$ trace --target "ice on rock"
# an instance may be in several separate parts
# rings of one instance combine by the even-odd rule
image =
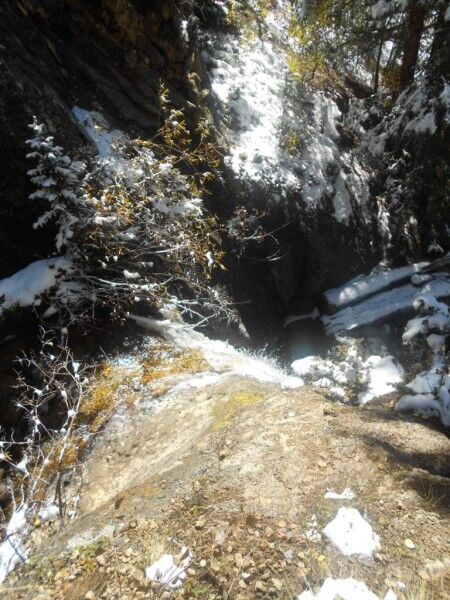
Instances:
[[[380,547],[379,538],[373,531],[371,526],[361,515],[357,509],[343,507],[338,510],[336,517],[323,529],[323,533],[330,542],[345,556],[357,555],[369,557]]]
[[[293,389],[303,386],[304,382],[300,377],[296,377],[286,374],[275,362],[268,358],[249,354],[238,350],[228,343],[220,340],[213,340],[184,324],[173,322],[169,320],[158,320],[130,314],[129,317],[142,327],[158,334],[181,348],[194,348],[202,352],[206,361],[210,366],[212,370],[224,377],[234,375],[251,378],[264,383],[278,385],[284,389]]]

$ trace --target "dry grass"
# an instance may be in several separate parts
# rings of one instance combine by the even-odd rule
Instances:
[[[92,572],[77,578],[75,582],[68,583],[63,592],[63,596],[64,600],[84,600],[88,592],[92,591],[96,598],[100,598],[106,586],[106,579],[107,577],[105,573],[98,573],[97,569]]]
[[[111,416],[117,404],[117,391],[134,373],[108,364],[103,364],[100,368],[86,394],[86,398],[82,400],[72,433],[68,439],[57,438],[56,440],[49,440],[43,445],[43,450],[47,458],[44,464],[37,463],[32,472],[32,479],[39,482],[35,494],[36,500],[43,500],[47,490],[47,482],[54,476],[65,471],[78,463],[88,441],[85,435],[81,434],[78,429],[80,425],[86,425],[91,434],[96,434]]]
[[[167,543],[164,538],[160,536],[157,532],[146,532],[145,538],[143,539],[142,544],[140,560],[143,568],[148,567],[161,558],[162,555],[169,552],[169,549]]]
[[[450,572],[447,577],[443,576],[436,577],[435,579],[428,581],[422,579],[416,578],[416,580],[408,584],[403,594],[402,598],[405,600],[448,600],[450,597]]]

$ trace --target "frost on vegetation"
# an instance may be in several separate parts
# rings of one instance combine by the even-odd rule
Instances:
[[[64,494],[57,506],[50,498],[55,498],[58,484],[63,484],[62,473],[68,479],[83,446],[82,441],[88,438],[87,430],[79,427],[78,419],[81,401],[87,384],[86,367],[74,360],[65,342],[59,344],[54,333],[42,333],[40,352],[21,357],[17,362],[28,373],[32,372],[34,376],[34,385],[28,382],[21,373],[18,378],[16,407],[22,414],[21,439],[17,440],[1,431],[0,460],[8,465],[9,473],[21,475],[19,479],[12,477],[9,489],[12,502],[12,513],[5,527],[5,540],[0,546],[0,579],[4,579],[13,568],[27,558],[27,537],[33,521],[38,518],[42,521],[52,521],[63,514],[72,514],[68,507],[76,509],[72,496]],[[54,407],[54,412],[51,426],[46,420],[49,405]],[[40,387],[35,387],[38,380]],[[52,494],[49,490],[53,485]]]
[[[38,219],[33,225],[35,229],[43,227],[51,222],[56,224],[57,232],[55,240],[55,245],[58,252],[67,247],[74,234],[74,229],[79,220],[83,216],[82,203],[82,190],[81,183],[86,173],[86,164],[81,161],[71,159],[55,141],[53,137],[46,135],[45,126],[34,121],[30,126],[34,133],[34,137],[26,141],[32,151],[27,154],[27,158],[36,161],[36,166],[28,171],[31,181],[38,189],[29,195],[31,200],[41,199],[46,201],[49,207]]]
[[[444,119],[448,124],[450,120],[450,84],[443,79],[443,89],[436,95],[432,92],[424,78],[418,78],[417,82],[403,91],[396,100],[394,105],[387,115],[374,127],[369,129],[361,146],[366,149],[374,156],[381,156],[385,152],[386,140],[391,139],[399,139],[404,135],[434,135],[438,130],[438,124],[435,116],[444,109]]]
[[[181,551],[181,557],[176,563],[172,554],[164,554],[155,562],[150,566],[145,569],[145,574],[147,579],[160,584],[169,589],[176,589],[182,586],[186,575],[186,571],[192,559],[192,555],[187,547],[183,547]]]
[[[378,596],[369,590],[365,583],[354,579],[354,578],[341,579],[327,578],[322,585],[320,589],[316,594],[311,591],[304,591],[298,596],[298,600],[379,600]],[[390,589],[382,600],[396,600],[396,594]]]
[[[323,529],[323,533],[328,540],[345,556],[357,555],[361,556],[370,557],[380,547],[379,538],[373,531],[371,526],[361,515],[357,509],[343,507],[338,510],[336,517]]]
[[[411,393],[403,395],[396,406],[396,411],[414,411],[424,415],[440,418],[444,426],[450,427],[450,372],[448,360],[446,353],[446,342],[450,333],[450,311],[447,304],[439,301],[429,291],[417,295],[413,304],[418,316],[408,321],[403,334],[403,342],[409,345],[423,347],[431,354],[432,363],[430,368],[417,374],[406,386]]]

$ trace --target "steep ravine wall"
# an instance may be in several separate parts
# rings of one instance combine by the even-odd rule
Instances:
[[[154,134],[160,119],[158,88],[161,82],[169,87],[174,105],[183,107],[188,118],[195,122],[201,105],[207,104],[211,109],[223,142],[223,115],[213,92],[215,73],[202,50],[211,46],[203,40],[219,40],[225,27],[219,13],[206,2],[199,11],[194,3],[157,1],[152,3],[127,0],[70,0],[41,3],[36,0],[14,0],[0,7],[0,23],[2,42],[0,49],[0,249],[0,278],[8,276],[33,261],[51,254],[51,230],[33,230],[32,225],[43,209],[38,200],[30,201],[26,139],[30,137],[29,124],[34,116],[46,125],[51,135],[68,151],[90,144],[70,113],[73,106],[99,111],[106,116],[111,125],[133,135],[148,136]],[[334,220],[330,208],[306,211],[298,192],[289,192],[283,203],[274,200],[282,190],[245,182],[226,168],[224,179],[213,191],[209,206],[223,219],[227,219],[238,204],[264,212],[263,225],[267,232],[276,232],[259,247],[252,245],[238,258],[232,251],[229,255],[225,283],[230,286],[252,336],[258,345],[274,339],[286,315],[291,311],[309,312],[318,293],[343,281],[377,261],[369,245],[372,232],[365,229],[364,224],[352,223],[350,229]],[[301,98],[298,117],[308,118],[313,102]],[[348,96],[340,101],[348,106]]]
[[[43,208],[27,199],[30,191],[26,172],[30,168],[25,157],[27,150],[25,142],[30,136],[28,125],[35,115],[39,122],[45,123],[51,135],[68,150],[84,145],[87,141],[70,113],[74,104],[105,113],[113,126],[135,135],[151,135],[159,124],[158,88],[161,82],[170,88],[172,101],[178,106],[183,105],[195,117],[198,90],[187,77],[195,60],[196,46],[183,38],[181,22],[192,23],[192,7],[184,2],[109,0],[55,0],[43,3],[36,0],[13,0],[1,4],[0,9],[0,278],[11,274],[37,258],[48,255],[50,234],[32,231],[32,223]]]
[[[305,87],[288,85],[282,54],[271,30],[261,30],[259,39],[241,47],[238,33],[226,25],[215,3],[115,0],[67,0],[61,1],[13,0],[0,6],[0,136],[0,278],[9,275],[32,261],[51,254],[49,230],[33,231],[32,224],[42,209],[37,201],[30,202],[25,140],[30,136],[28,126],[34,115],[45,124],[56,140],[69,150],[89,143],[69,112],[74,105],[104,113],[112,125],[134,135],[152,135],[160,122],[158,88],[160,81],[169,86],[174,104],[184,108],[188,118],[195,122],[202,105],[211,109],[225,155],[224,176],[209,196],[210,209],[226,221],[239,204],[264,213],[261,221],[268,236],[262,245],[248,244],[245,249],[229,246],[223,282],[229,286],[252,338],[257,345],[277,342],[285,317],[294,314],[307,314],[313,310],[322,291],[337,286],[360,272],[367,272],[384,257],[376,195],[376,174],[368,172],[355,151],[359,143],[349,127],[349,106],[362,92],[348,84],[327,84],[325,90],[313,92]],[[295,153],[287,159],[276,153],[287,131],[300,140]],[[252,127],[262,134],[255,146],[245,147]],[[255,166],[265,174],[261,180],[246,176]],[[286,174],[296,185],[286,186],[282,179]],[[237,172],[235,163],[243,165],[243,175]],[[256,110],[252,110],[251,99],[256,100]],[[278,114],[276,122],[266,118]]]

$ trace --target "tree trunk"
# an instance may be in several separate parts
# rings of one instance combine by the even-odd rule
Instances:
[[[413,81],[415,68],[417,61],[421,38],[424,28],[424,24],[426,13],[426,9],[422,6],[414,2],[410,7],[409,11],[401,71],[400,76],[400,89],[403,89]]]
[[[373,83],[373,89],[374,93],[377,93],[379,84],[379,80],[380,64],[382,55],[382,51],[384,42],[384,34],[382,34],[377,54]]]

